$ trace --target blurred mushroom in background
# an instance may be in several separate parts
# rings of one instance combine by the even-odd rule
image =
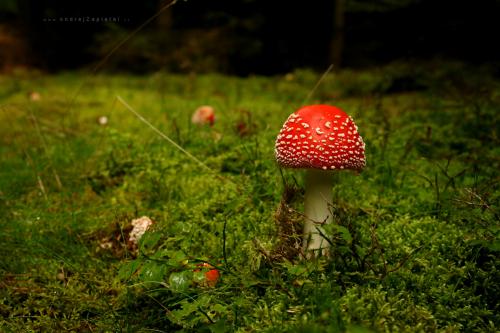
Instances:
[[[28,93],[28,99],[31,101],[37,102],[41,100],[41,94],[39,92],[35,91],[31,91],[29,92]]]
[[[104,126],[108,124],[108,117],[106,116],[102,116],[98,117],[97,121],[99,125]]]
[[[199,125],[203,125],[208,124],[209,126],[213,126],[215,122],[215,111],[213,107],[211,106],[205,105],[197,108],[193,114],[191,120],[193,124]]]

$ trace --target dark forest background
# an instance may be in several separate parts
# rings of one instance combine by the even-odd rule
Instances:
[[[398,60],[452,59],[474,64],[497,64],[500,59],[498,48],[500,29],[500,0],[464,1],[440,0],[385,0],[381,1],[345,0],[280,1],[258,0],[189,0],[178,2],[160,15],[132,38],[106,62],[105,69],[115,71],[146,72],[161,69],[178,72],[207,72],[216,71],[237,75],[282,73],[304,67],[323,70],[332,62],[336,68],[375,66]],[[94,0],[77,2],[57,0],[1,0],[0,5],[0,70],[7,71],[19,66],[34,67],[49,71],[66,70],[96,65],[119,41],[170,2],[154,0],[133,2]],[[101,22],[105,20],[118,22]]]

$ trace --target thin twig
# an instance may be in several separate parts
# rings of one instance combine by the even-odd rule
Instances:
[[[205,164],[178,144],[152,124],[136,111],[126,102],[119,96],[116,96],[117,100],[131,112],[140,120],[144,123],[160,136],[171,144],[178,149],[192,160],[198,164],[211,173],[216,173],[212,169]]]
[[[227,218],[224,219],[223,230],[223,250],[222,248],[223,254],[224,264],[226,268],[227,269],[228,269],[228,265],[226,247],[227,236],[226,232],[227,222]]]
[[[387,273],[391,273],[396,271],[402,267],[410,258],[413,254],[419,251],[424,246],[420,246],[414,249],[409,253],[393,268],[388,270]]]
[[[116,96],[116,99],[140,120],[153,130],[156,133],[161,137],[178,149],[192,160],[219,179],[223,181],[231,183],[236,186],[236,189],[240,195],[245,192],[241,185],[228,178],[221,175],[217,172],[209,167],[196,157],[190,153],[165,134],[151,123],[135,110],[125,101],[120,96]],[[247,195],[247,200],[251,203],[251,197]]]
[[[38,174],[37,177],[37,182],[39,186],[41,191],[43,194],[46,201],[48,202],[48,197],[46,192],[45,189],[43,182],[40,176]]]
[[[209,321],[212,324],[214,324],[214,322],[210,317],[201,307],[202,306],[198,306],[198,311],[202,313]]]
[[[27,163],[32,169],[36,177],[38,185],[46,201],[48,202],[48,197],[41,177],[35,166],[34,162],[27,150],[23,149],[23,153],[24,153],[26,157]]]
[[[168,313],[172,312],[171,311],[159,301],[157,299],[150,295],[151,294],[146,293],[146,297],[147,296],[153,300],[155,302]]]
[[[335,65],[331,64],[330,65],[317,82],[316,84],[308,94],[304,100],[302,104],[303,105],[307,104],[306,103],[311,97],[322,82],[326,77],[332,70],[334,66]]]

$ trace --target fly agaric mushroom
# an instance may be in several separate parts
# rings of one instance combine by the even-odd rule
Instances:
[[[206,106],[201,106],[195,110],[195,111],[192,116],[191,120],[193,124],[200,125],[209,124],[207,125],[213,126],[215,121],[215,112],[213,107],[205,105]]]
[[[327,253],[328,243],[323,237],[324,233],[321,225],[331,223],[333,219],[329,207],[333,200],[331,185],[331,171],[344,169],[361,170],[365,165],[365,145],[352,118],[339,108],[326,105],[312,105],[303,107],[289,116],[276,139],[275,152],[276,160],[281,167],[306,169],[306,186],[304,210],[306,219],[304,226],[303,253],[307,256],[314,256],[315,252]]]

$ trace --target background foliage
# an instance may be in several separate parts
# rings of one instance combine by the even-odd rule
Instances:
[[[295,69],[306,67],[321,71],[333,62],[338,67],[358,68],[386,64],[398,59],[425,60],[436,58],[452,59],[475,64],[498,63],[500,55],[496,44],[499,27],[500,2],[496,0],[484,0],[475,5],[464,1],[440,0],[371,1],[361,0],[317,0],[310,2],[275,2],[263,0],[191,0],[178,2],[148,25],[107,62],[106,69],[112,71],[154,72],[161,68],[165,70],[186,73],[220,72],[239,75],[260,74],[282,74]],[[131,1],[104,1],[91,0],[77,3],[57,0],[3,0],[0,7],[0,62],[8,69],[21,65],[32,66],[51,71],[93,66],[126,35],[142,24],[168,2],[163,0]],[[92,21],[83,23],[63,21],[72,18],[94,19],[113,18],[119,22]],[[340,61],[332,59],[333,48],[339,49]],[[335,43],[335,33],[341,37],[342,42]],[[338,21],[344,24],[337,28]],[[498,78],[498,64],[495,70]]]

